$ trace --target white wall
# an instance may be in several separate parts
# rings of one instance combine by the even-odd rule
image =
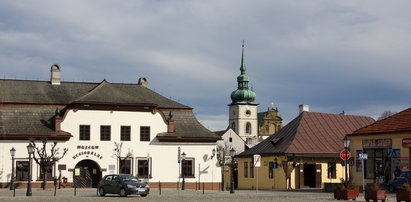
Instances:
[[[63,148],[68,148],[69,150],[66,156],[56,164],[66,164],[67,169],[74,169],[77,163],[83,160],[88,159],[95,161],[100,167],[107,170],[101,174],[117,173],[117,161],[114,155],[115,142],[120,142],[120,126],[131,126],[131,141],[123,141],[122,153],[124,157],[129,150],[132,154],[133,158],[133,174],[136,174],[136,157],[145,157],[150,156],[152,160],[152,177],[149,181],[174,182],[178,182],[179,165],[177,162],[178,147],[190,157],[195,158],[195,178],[186,178],[186,182],[195,182],[201,180],[201,182],[221,182],[221,174],[216,166],[216,159],[210,159],[213,149],[217,143],[168,143],[158,142],[155,137],[159,133],[167,131],[167,126],[159,113],[154,114],[147,112],[103,111],[79,110],[75,112],[71,109],[67,114],[61,125],[61,129],[74,135],[69,141],[59,143],[59,147],[62,153]],[[0,144],[0,182],[6,182],[10,181],[11,171],[11,159],[9,150],[13,147],[16,149],[16,159],[21,158],[28,159],[27,149],[28,141],[1,141]],[[79,125],[90,125],[90,141],[79,141]],[[111,141],[100,141],[100,125],[111,125]],[[140,142],[140,126],[150,126],[151,133],[149,142]],[[62,173],[72,183],[72,173],[67,170]],[[37,180],[38,166],[33,166],[33,180]],[[81,155],[75,157],[78,153],[87,151],[97,154],[95,155]],[[78,148],[80,146],[93,147],[95,148],[84,149]],[[199,166],[203,172],[199,180]],[[115,170],[109,170],[109,165],[115,166]]]

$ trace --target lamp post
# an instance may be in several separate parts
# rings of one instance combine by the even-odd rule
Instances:
[[[348,183],[348,157],[347,159],[348,155],[348,148],[350,144],[350,138],[349,140],[347,136],[345,136],[343,140],[345,151],[345,158],[346,156],[345,161],[345,184],[347,187]]]
[[[234,170],[235,158],[234,160],[235,151],[233,147],[230,151],[231,161],[231,179],[230,194],[233,194],[234,192]]]
[[[183,166],[182,173],[183,180],[182,183],[182,190],[185,190],[185,175],[184,162],[186,155],[184,152],[181,154],[181,161]]]
[[[14,165],[14,158],[16,150],[15,151],[14,146],[11,150],[10,148],[10,154],[12,158],[12,171],[10,183],[10,190],[13,190],[14,188],[14,168],[15,170]]]
[[[221,169],[221,177],[222,175],[221,184],[221,191],[224,191],[224,174],[225,158],[225,150],[226,149],[217,147],[217,150],[215,149],[212,150],[212,159],[216,154],[217,156],[217,160]]]
[[[34,152],[34,147],[30,142],[28,146],[27,145],[27,149],[29,156],[29,165],[28,182],[26,196],[32,196],[31,177],[32,168],[31,161],[31,156]]]

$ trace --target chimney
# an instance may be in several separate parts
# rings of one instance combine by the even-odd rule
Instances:
[[[174,120],[170,120],[172,119],[168,120],[168,133],[174,133],[175,132],[174,127]]]
[[[300,104],[299,107],[299,111],[300,113],[305,112],[309,112],[309,105],[305,104]]]
[[[138,80],[138,85],[142,85],[140,86],[145,87],[147,88],[148,86],[148,82],[147,78],[143,77],[140,77]]]
[[[52,85],[60,85],[61,78],[60,67],[58,64],[53,64],[51,67],[51,79],[50,81]]]

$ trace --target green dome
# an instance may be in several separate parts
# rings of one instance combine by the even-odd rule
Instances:
[[[237,89],[231,93],[231,96],[232,104],[255,104],[254,102],[256,97],[256,93],[251,90],[247,89]]]

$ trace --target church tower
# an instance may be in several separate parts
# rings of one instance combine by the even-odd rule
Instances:
[[[256,94],[253,90],[249,88],[249,79],[246,73],[246,67],[244,63],[244,44],[243,42],[242,49],[241,65],[240,69],[241,73],[237,78],[238,85],[237,89],[231,93],[231,98],[232,102],[228,105],[229,107],[229,127],[238,134],[241,138],[245,140],[247,144],[256,144],[258,135],[258,114],[257,108],[258,104],[255,102]]]

